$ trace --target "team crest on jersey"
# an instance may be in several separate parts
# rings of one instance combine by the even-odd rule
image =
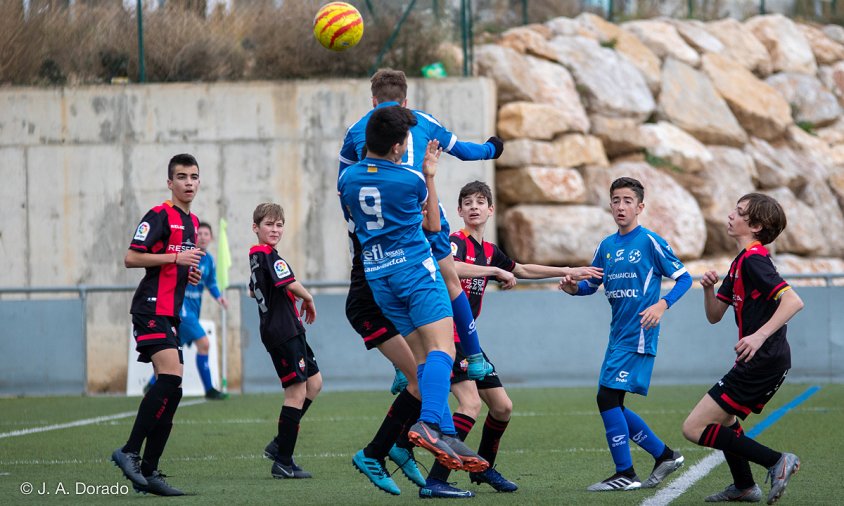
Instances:
[[[458,248],[457,244],[452,242],[451,245],[451,252],[452,256],[456,256],[458,252]]]
[[[305,362],[303,358],[300,358],[299,362],[299,366],[300,370],[304,372],[305,370]]]
[[[377,173],[378,171],[378,170],[377,166],[373,165],[368,165],[367,168],[367,172],[370,173]]]
[[[277,278],[283,278],[289,276],[291,273],[289,268],[285,261],[281,260],[277,260],[274,264],[274,268]]]
[[[460,361],[459,366],[461,371],[466,372],[468,369],[468,363],[467,359],[464,358],[464,359]]]
[[[147,222],[143,222],[139,224],[139,225],[134,236],[134,240],[144,241],[147,237],[150,230],[150,226]]]
[[[628,257],[628,261],[633,264],[637,263],[641,260],[642,256],[640,250],[636,249],[634,249],[629,253]]]

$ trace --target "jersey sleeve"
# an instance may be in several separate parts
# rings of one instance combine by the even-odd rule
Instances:
[[[285,286],[295,281],[295,277],[291,267],[287,263],[284,259],[276,255],[266,255],[267,263],[272,264],[267,266],[273,286],[278,287]]]
[[[778,273],[770,258],[765,255],[751,255],[746,257],[743,263],[743,273],[752,283],[755,288],[768,300],[778,300],[781,295],[791,287],[787,283]]]
[[[664,277],[669,277],[675,280],[687,271],[685,267],[664,239],[654,234],[647,234],[653,247],[653,262],[657,272]]]
[[[500,268],[509,272],[513,271],[516,265],[515,261],[509,258],[497,245],[493,244],[493,251],[490,263],[490,265],[496,267]]]
[[[716,298],[729,305],[733,305],[733,292],[734,288],[733,277],[728,273],[724,278],[722,283],[716,294]]]
[[[455,261],[464,262],[466,258],[466,250],[465,241],[461,240],[457,234],[453,234],[450,236],[451,248],[451,252],[453,257]]]
[[[203,281],[206,287],[215,299],[219,299],[222,295],[217,284],[216,265],[214,260],[210,253],[206,253],[205,259],[207,258],[208,267],[203,274]]]
[[[351,126],[347,131],[339,155],[339,171],[341,172],[346,168],[358,162],[360,159],[355,143],[355,137]]]
[[[156,244],[165,240],[169,231],[169,225],[166,221],[166,213],[150,210],[145,215],[136,229],[134,236],[130,244],[129,248],[140,252],[151,253]]]

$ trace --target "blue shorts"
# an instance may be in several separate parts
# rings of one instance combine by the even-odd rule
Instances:
[[[617,349],[613,350],[608,349],[603,362],[599,384],[608,388],[636,393],[645,396],[647,395],[655,359],[654,355],[641,354],[626,350]]]
[[[417,265],[408,267],[388,276],[368,280],[376,302],[383,312],[395,326],[401,335],[408,336],[421,326],[452,317],[452,310],[448,292],[437,265],[433,258],[429,257]]]
[[[190,345],[194,341],[206,336],[205,330],[204,330],[197,319],[183,319],[179,326],[178,332],[181,345],[184,346]]]
[[[440,232],[433,233],[425,232],[426,237],[430,244],[432,253],[437,262],[438,262],[447,257],[452,255],[450,237],[450,228],[448,224],[445,220],[442,220]]]

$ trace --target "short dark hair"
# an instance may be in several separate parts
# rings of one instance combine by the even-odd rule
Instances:
[[[746,209],[738,214],[745,219],[750,227],[760,226],[761,230],[753,235],[759,241],[764,245],[772,243],[787,226],[787,219],[784,210],[778,201],[772,197],[759,193],[749,193],[738,199],[737,204],[743,202],[747,202]]]
[[[610,189],[610,197],[615,190],[623,188],[631,188],[637,196],[639,202],[644,202],[644,194],[645,192],[644,187],[641,182],[634,178],[628,177],[621,177],[612,182]]]
[[[417,120],[411,111],[401,106],[389,106],[376,108],[367,123],[365,135],[368,152],[381,156],[386,155],[394,145],[402,143],[407,136],[409,128],[417,124]]]
[[[189,154],[177,154],[171,158],[168,164],[168,180],[172,180],[175,168],[178,165],[184,166],[186,167],[195,166],[199,168],[198,162],[194,156]]]
[[[395,70],[388,68],[384,68],[377,71],[371,78],[371,92],[373,97],[380,103],[394,101],[400,104],[406,99],[407,91],[407,81],[405,73],[400,70]]]
[[[197,229],[202,228],[207,228],[212,235],[213,237],[213,230],[211,226],[208,222],[201,221],[198,226]]]
[[[493,206],[493,201],[491,188],[484,182],[476,180],[463,186],[459,192],[458,203],[458,207],[462,207],[462,202],[464,198],[477,194],[479,194],[485,198],[489,206]]]
[[[264,219],[268,217],[274,221],[281,220],[284,224],[285,220],[283,208],[279,204],[271,203],[260,203],[255,209],[253,213],[253,224],[259,225]]]

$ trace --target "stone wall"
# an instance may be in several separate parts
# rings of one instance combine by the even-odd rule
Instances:
[[[726,217],[740,195],[754,190],[774,195],[785,207],[790,225],[773,247],[777,253],[788,253],[790,272],[843,271],[844,244],[844,120],[840,119],[844,100],[844,30],[839,26],[809,26],[778,15],[757,16],[741,22],[730,18],[712,22],[663,19],[641,20],[615,25],[587,12],[573,19],[561,18],[508,30],[493,44],[476,47],[475,58],[479,74],[492,78],[498,84],[498,131],[505,141],[505,152],[496,165],[504,243],[519,260],[573,265],[588,262],[600,237],[616,229],[607,211],[609,182],[625,174],[641,179],[646,187],[646,207],[640,222],[665,237],[695,274],[734,255],[736,245],[726,234]]]

